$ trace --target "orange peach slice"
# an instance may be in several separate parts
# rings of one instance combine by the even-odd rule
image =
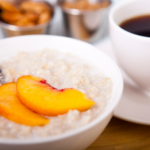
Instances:
[[[94,105],[95,103],[89,99],[86,95],[79,91],[74,89],[65,89],[59,90],[54,88],[45,82],[47,81],[41,78],[30,76],[22,76],[24,77],[20,77],[17,81],[17,93],[19,98],[23,104],[32,110],[40,114],[48,116],[56,116],[58,115],[67,113],[70,110],[74,110],[76,109],[80,111],[84,111],[88,109]]]
[[[1,115],[6,118],[17,123],[26,125],[31,126],[37,126],[44,125],[50,122],[49,121],[49,120],[42,116],[33,112],[23,105],[20,101],[17,96],[16,85],[15,83],[7,83],[1,86],[0,87],[0,115]]]

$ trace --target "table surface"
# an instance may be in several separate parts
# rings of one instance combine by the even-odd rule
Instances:
[[[136,124],[121,120],[114,117],[113,117],[108,125],[101,135],[98,138],[91,146],[86,149],[87,150],[150,150],[150,126]]]

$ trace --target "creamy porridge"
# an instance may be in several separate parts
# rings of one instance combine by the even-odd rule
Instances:
[[[0,65],[5,75],[5,82],[15,82],[20,77],[24,75],[31,75],[39,77],[46,79],[49,84],[57,89],[72,88],[76,89],[86,94],[91,100],[95,102],[95,105],[88,110],[83,112],[79,112],[78,110],[71,110],[67,113],[63,115],[60,115],[56,117],[46,117],[50,119],[49,125],[32,127],[15,123],[4,118],[4,117],[0,116],[0,137],[13,138],[29,138],[33,137],[37,138],[41,137],[52,136],[67,132],[85,125],[87,124],[100,115],[104,110],[108,100],[110,99],[113,85],[111,80],[104,75],[89,63],[77,57],[70,54],[63,53],[55,50],[44,49],[44,50],[28,53],[21,52],[16,55],[8,61],[3,61]]]

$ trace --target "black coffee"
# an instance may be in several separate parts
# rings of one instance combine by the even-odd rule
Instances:
[[[120,24],[120,27],[132,33],[143,36],[150,37],[150,15],[143,15],[145,16],[140,16],[133,18],[129,19],[125,21]]]

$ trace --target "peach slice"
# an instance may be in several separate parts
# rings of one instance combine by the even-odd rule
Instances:
[[[30,109],[40,114],[48,116],[56,116],[58,115],[67,113],[69,110],[73,110],[76,109],[80,111],[84,111],[88,109],[94,105],[95,103],[89,99],[86,95],[79,91],[74,89],[65,89],[59,90],[54,88],[45,82],[47,81],[41,78],[30,76],[22,76],[24,77],[20,77],[17,81],[17,92],[18,96],[22,103]]]
[[[37,126],[44,125],[50,122],[49,121],[49,120],[42,116],[33,112],[23,105],[20,101],[17,96],[16,85],[15,83],[7,83],[1,86],[0,87],[0,115],[1,115],[6,118],[17,123],[26,125],[31,126]]]

